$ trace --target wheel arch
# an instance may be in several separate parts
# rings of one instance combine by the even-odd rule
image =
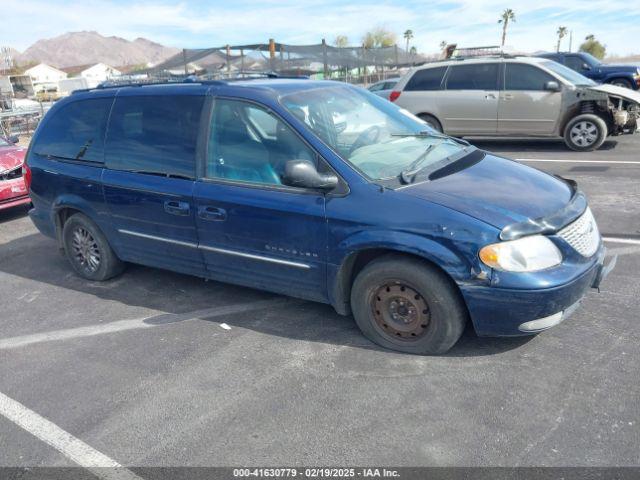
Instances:
[[[64,224],[71,216],[77,213],[80,213],[85,215],[97,224],[96,220],[98,216],[94,209],[83,199],[74,195],[67,195],[59,198],[53,203],[51,213],[53,222],[55,226],[56,239],[60,248],[63,248],[62,237],[62,232]]]
[[[429,116],[435,119],[440,125],[441,129],[444,129],[443,123],[442,121],[437,114],[433,113],[429,111],[424,111],[417,113],[414,115],[420,118],[423,116]]]
[[[354,280],[366,265],[379,258],[391,254],[398,254],[428,263],[443,273],[461,294],[457,282],[468,281],[474,276],[475,267],[460,255],[432,240],[422,239],[421,244],[395,243],[382,242],[375,244],[363,244],[350,249],[344,256],[339,264],[334,266],[330,282],[329,294],[331,303],[339,314],[346,315],[351,314],[350,299],[351,291]]]

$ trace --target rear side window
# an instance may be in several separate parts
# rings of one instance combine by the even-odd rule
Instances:
[[[66,159],[94,162],[103,162],[105,129],[113,98],[101,98],[76,101],[63,106],[48,119],[33,148],[36,154]]]
[[[195,170],[197,139],[204,100],[204,96],[151,96],[129,97],[117,97],[111,116],[105,149],[105,161],[108,168],[119,170],[144,172],[195,178]]]
[[[498,90],[498,77],[499,63],[491,63],[489,64],[472,64],[451,66],[447,80],[447,90]]]
[[[416,91],[439,90],[441,89],[441,83],[447,67],[438,67],[436,68],[429,68],[416,71],[407,84],[404,89],[406,91]]]
[[[505,90],[543,91],[546,83],[550,81],[555,81],[555,78],[542,70],[532,65],[512,63],[505,63]]]
[[[567,56],[565,59],[565,65],[570,68],[576,71],[580,71],[584,69],[583,67],[585,63],[583,59],[581,57],[575,56]]]

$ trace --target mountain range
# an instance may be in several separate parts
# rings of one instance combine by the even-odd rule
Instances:
[[[13,56],[15,64],[23,65],[31,63],[46,63],[59,68],[81,65],[86,65],[101,62],[115,67],[126,65],[155,64],[163,61],[179,52],[177,48],[167,47],[144,38],[140,38],[130,41],[120,37],[112,36],[106,37],[94,31],[84,31],[80,32],[71,32],[52,38],[39,40],[22,52],[14,51]]]

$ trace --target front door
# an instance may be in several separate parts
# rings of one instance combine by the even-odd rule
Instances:
[[[112,110],[105,149],[105,169],[102,177],[105,198],[110,214],[110,220],[117,233],[115,247],[122,260],[198,275],[204,274],[204,263],[198,248],[193,192],[195,183],[197,134],[205,97],[188,95],[172,96],[142,95],[134,96],[119,95]]]
[[[499,63],[471,63],[463,65],[457,65],[450,67],[445,83],[446,89],[438,93],[438,103],[440,107],[444,131],[454,135],[490,135],[496,133],[497,125],[498,93],[498,79]]]
[[[498,133],[509,135],[550,135],[554,133],[559,120],[562,100],[562,92],[550,91],[545,89],[546,83],[552,81],[560,84],[557,79],[541,69],[533,65],[517,63],[505,62],[504,79],[504,88],[500,93],[500,97],[498,109]]]
[[[325,213],[325,197],[321,192],[289,187],[282,184],[284,165],[288,160],[301,159],[318,162],[317,156],[292,129],[272,113],[256,104],[238,100],[216,99],[214,106],[204,169],[194,191],[196,218],[200,247],[209,275],[220,280],[320,301],[326,300],[326,270],[327,228]]]

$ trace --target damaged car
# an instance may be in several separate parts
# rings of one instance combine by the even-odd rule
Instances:
[[[8,209],[22,205],[26,205],[30,203],[27,188],[23,174],[23,165],[26,152],[26,148],[17,145],[19,139],[15,136],[6,137],[0,136],[0,210]]]
[[[594,151],[610,136],[636,133],[640,116],[640,92],[608,84],[600,85],[559,63],[543,58],[498,55],[494,57],[478,57],[431,63],[414,69],[399,82],[389,99],[421,118],[433,128],[454,136],[527,137],[561,137],[570,149],[578,151]]]

